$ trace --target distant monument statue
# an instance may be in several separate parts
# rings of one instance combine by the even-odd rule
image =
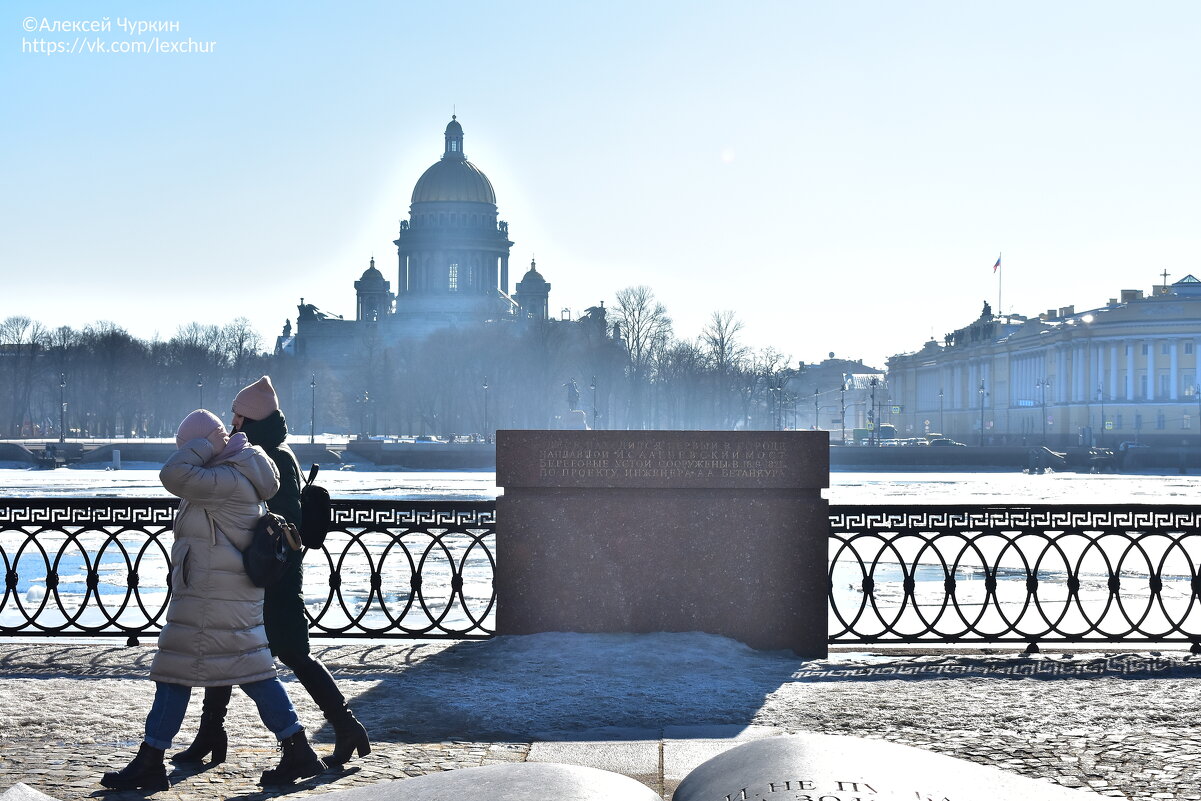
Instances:
[[[567,391],[567,402],[569,411],[574,411],[579,409],[579,402],[580,396],[577,384],[573,377],[564,385]]]
[[[981,319],[988,320],[992,319],[993,315],[992,310],[990,304],[986,301],[984,301],[981,315]]]

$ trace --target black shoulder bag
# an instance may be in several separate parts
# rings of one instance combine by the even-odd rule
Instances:
[[[276,584],[282,577],[286,569],[289,551],[301,549],[296,534],[296,527],[278,514],[267,512],[257,522],[252,534],[251,542],[242,553],[244,567],[249,578],[255,586],[266,588]]]

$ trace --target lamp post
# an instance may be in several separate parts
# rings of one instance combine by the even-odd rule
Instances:
[[[312,376],[310,384],[311,396],[311,408],[310,431],[310,444],[314,444],[315,440],[315,391],[316,389],[315,372]]]
[[[869,445],[878,446],[879,442],[876,408],[876,390],[878,383],[878,377],[872,377],[870,381],[870,399],[871,407],[868,414],[869,426]]]
[[[597,386],[596,377],[592,375],[590,386],[592,394],[592,428],[595,430],[597,426],[598,408],[597,410]]]
[[[201,373],[197,372],[197,377],[196,386],[198,390],[199,400],[199,408],[204,409],[203,390],[204,385]]]
[[[1097,395],[1100,405],[1100,432],[1098,442],[1100,447],[1104,448],[1104,436],[1106,427],[1105,410],[1105,401],[1102,382],[1098,382],[1097,391]],[[1201,408],[1201,403],[1198,407]]]
[[[1042,445],[1046,447],[1046,424],[1047,420],[1046,411],[1046,392],[1048,384],[1047,379],[1043,378],[1036,381],[1036,386],[1040,392],[1040,403],[1042,423]]]
[[[818,430],[819,408],[819,393],[817,388],[815,387],[813,394],[814,408],[814,420],[813,429],[814,431]]]
[[[360,405],[360,439],[364,440],[368,438],[366,432],[366,411],[369,400],[369,392],[365,389],[359,401]]]
[[[840,385],[840,427],[841,425],[840,440],[842,445],[846,446],[845,433],[845,421],[846,403],[845,399],[846,385],[846,375],[844,372],[842,382]]]
[[[59,443],[65,443],[65,414],[66,410],[65,393],[65,388],[66,384],[65,377],[65,373],[60,373],[60,414],[59,437]]]
[[[488,376],[485,376],[482,384],[484,407],[484,432],[485,442],[491,441],[491,435],[489,429],[489,390],[490,388]]]
[[[941,386],[938,392],[939,408],[939,432],[940,436],[946,436],[946,432],[944,424],[944,392]]]
[[[1199,440],[1201,440],[1201,385],[1194,385],[1193,391],[1198,403],[1198,416]]]
[[[980,410],[980,426],[979,443],[982,448],[984,444],[984,418],[985,388],[985,383],[983,378],[981,378],[979,384],[978,390]]]

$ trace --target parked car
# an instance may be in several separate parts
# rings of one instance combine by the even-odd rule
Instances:
[[[930,446],[935,447],[966,447],[965,443],[958,442],[948,438],[937,438],[930,441]]]

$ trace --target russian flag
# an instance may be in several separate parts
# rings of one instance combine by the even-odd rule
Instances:
[[[993,271],[994,273],[1000,268],[1001,264],[1001,258],[1000,255],[993,266]]]

